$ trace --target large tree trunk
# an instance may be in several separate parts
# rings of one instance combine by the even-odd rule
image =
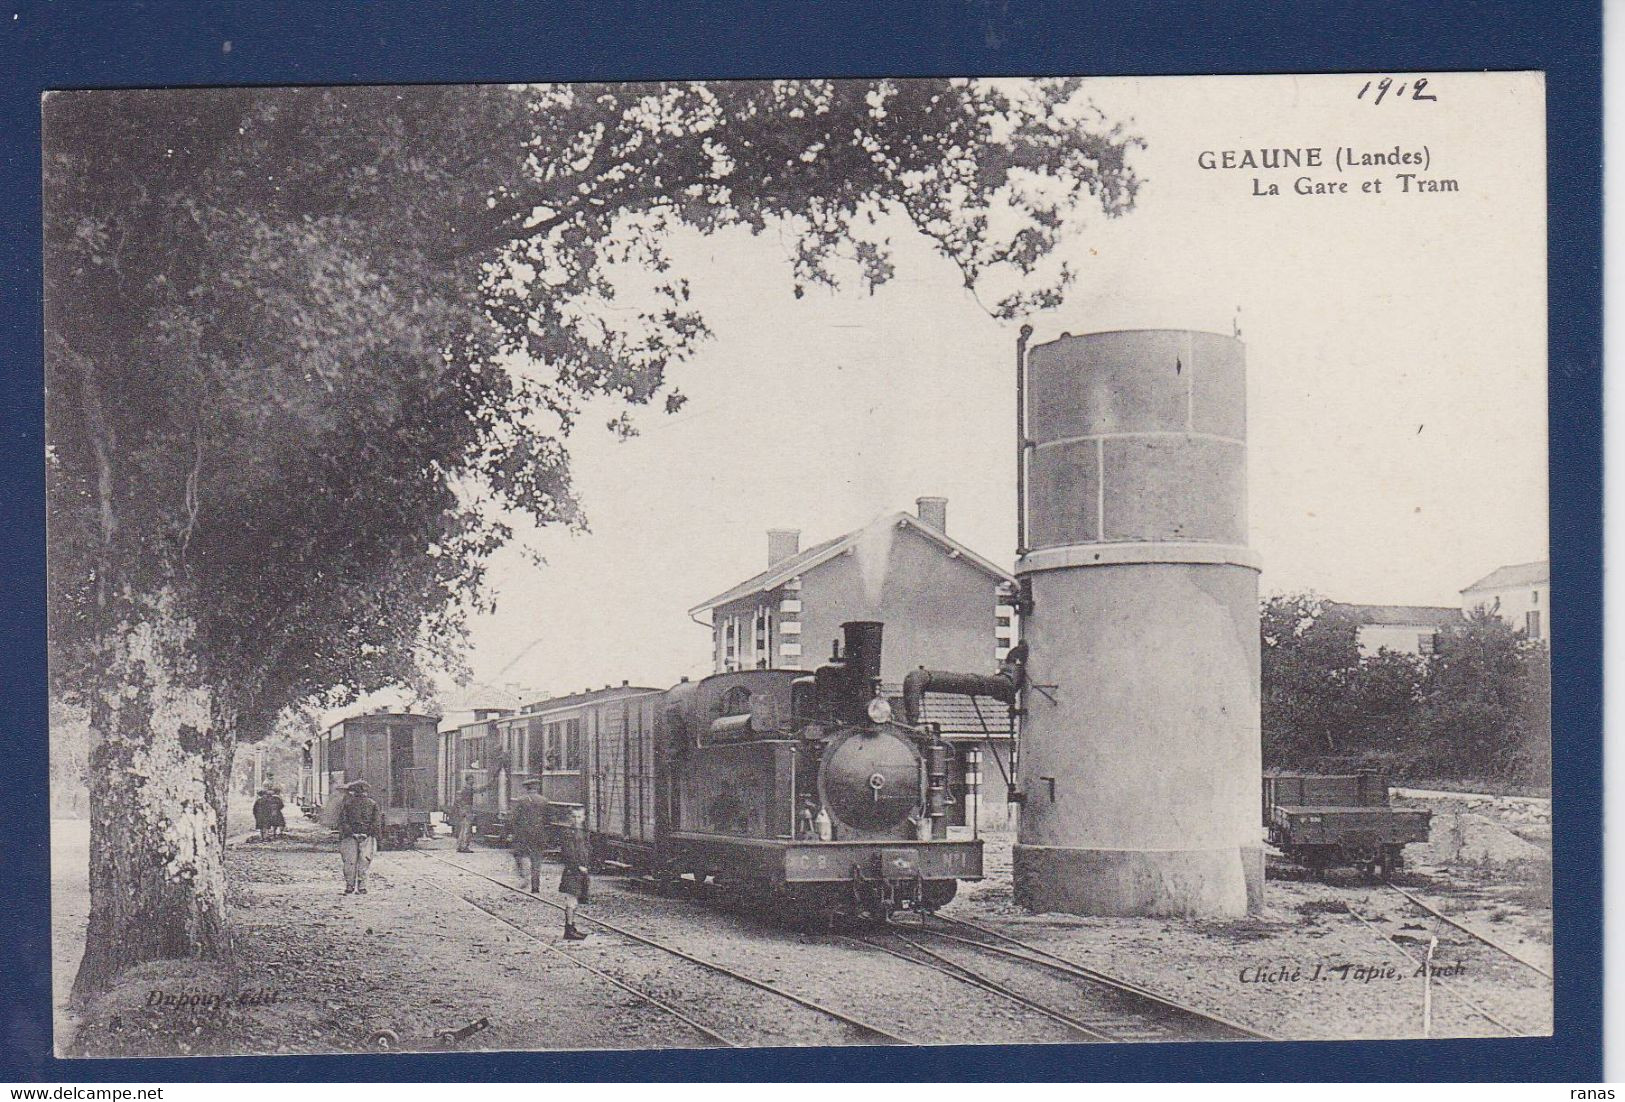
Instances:
[[[233,724],[209,689],[198,686],[189,652],[192,625],[170,613],[162,600],[105,637],[95,690],[90,696],[90,912],[85,953],[73,988],[76,995],[106,989],[121,971],[137,963],[166,958],[226,957],[229,953],[223,863]]]

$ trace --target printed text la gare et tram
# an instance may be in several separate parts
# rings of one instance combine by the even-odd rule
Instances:
[[[1431,174],[1432,151],[1425,145],[1409,149],[1398,144],[1386,148],[1362,149],[1351,146],[1270,147],[1229,149],[1203,149],[1196,156],[1197,166],[1204,171],[1252,172],[1250,195],[1268,197],[1289,194],[1304,196],[1391,195],[1428,195],[1460,192],[1459,180]],[[1289,173],[1294,174],[1290,180],[1276,179],[1258,173]],[[1340,179],[1344,174],[1354,174],[1354,178]]]

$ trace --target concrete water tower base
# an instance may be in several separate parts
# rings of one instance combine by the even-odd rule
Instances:
[[[1262,910],[1264,874],[1263,848],[1168,851],[1132,851],[1081,849],[1017,844],[1013,856],[1015,902],[1033,911],[1103,916],[1238,917]]]

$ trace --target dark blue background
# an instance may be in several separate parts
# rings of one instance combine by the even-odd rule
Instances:
[[[0,891],[0,1079],[71,1081],[621,1079],[1483,1079],[1597,1081],[1601,1076],[1601,354],[1600,5],[1566,2],[1267,3],[1256,0],[1084,3],[967,0],[892,4],[773,0],[725,4],[424,2],[385,4],[14,3],[0,4],[0,157],[0,371],[4,371],[0,519],[5,619],[0,639],[6,744]],[[1553,619],[1562,626],[1554,652],[1557,965],[1556,1037],[1547,1039],[1411,1042],[644,1053],[268,1058],[57,1062],[49,1056],[50,1012],[43,530],[38,95],[44,88],[163,85],[511,81],[699,77],[1441,71],[1536,68],[1547,72],[1549,140],[1550,386]]]

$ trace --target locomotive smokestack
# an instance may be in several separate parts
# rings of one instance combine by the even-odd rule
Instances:
[[[863,704],[867,705],[868,695],[880,677],[881,667],[883,623],[871,621],[854,621],[841,624],[845,640],[845,658],[852,677],[853,691],[863,693]]]

